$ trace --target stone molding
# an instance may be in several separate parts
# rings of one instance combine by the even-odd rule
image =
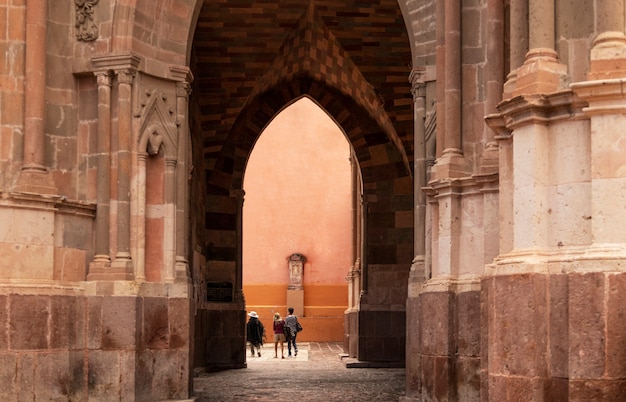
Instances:
[[[457,197],[489,192],[498,192],[498,173],[490,173],[488,174],[477,174],[461,178],[454,178],[438,180],[434,180],[430,182],[428,187],[423,188],[429,198],[429,203],[437,202],[437,198],[448,196],[457,196]]]
[[[422,284],[419,293],[426,293],[445,292],[460,293],[476,291],[481,291],[481,278],[438,278],[429,280]]]
[[[563,120],[570,120],[585,117],[581,114],[585,103],[577,98],[571,90],[567,89],[549,94],[542,94],[520,95],[504,101],[499,104],[500,116],[504,119],[503,123],[497,123],[497,115],[489,115],[487,123],[492,129],[496,128],[501,135],[504,128],[510,132],[520,127],[535,124],[548,124]]]
[[[626,258],[626,248],[611,244],[603,245],[598,243],[591,246],[559,246],[551,248],[516,250],[509,253],[500,255],[495,259],[493,264],[487,264],[485,271],[485,277],[535,273],[552,275],[557,274],[588,272],[626,272],[623,262]]]
[[[571,84],[570,86],[577,96],[586,100],[590,105],[582,109],[586,115],[616,114],[617,113],[622,114],[626,112],[626,78],[589,81]]]

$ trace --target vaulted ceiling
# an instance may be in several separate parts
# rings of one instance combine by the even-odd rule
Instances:
[[[199,125],[202,131],[205,158],[220,148],[248,103],[269,88],[276,88],[291,77],[306,74],[312,79],[357,102],[383,130],[393,143],[402,148],[409,161],[413,154],[413,104],[408,77],[410,72],[411,56],[405,25],[397,0],[207,0],[201,9],[193,41],[192,60],[195,80],[193,97],[199,109]]]

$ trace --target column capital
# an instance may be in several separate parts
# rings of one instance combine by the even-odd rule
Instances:
[[[186,82],[177,82],[176,85],[176,96],[180,98],[186,98],[190,95],[192,91],[190,83]]]
[[[173,66],[169,66],[169,72],[172,79],[178,82],[183,83],[190,83],[194,81],[194,77],[189,67],[185,66],[171,65]]]
[[[104,86],[112,87],[111,86],[112,82],[112,75],[110,70],[97,70],[99,71],[94,71],[94,75],[95,75],[97,79],[97,83],[99,87]]]
[[[425,98],[426,94],[425,89],[425,81],[426,69],[423,67],[414,67],[409,75],[409,81],[412,86],[411,91],[415,101],[418,98]]]
[[[110,70],[114,71],[119,70],[125,70],[138,71],[140,65],[143,60],[141,57],[133,53],[126,54],[112,54],[100,56],[94,56],[91,60],[93,71],[103,71]]]

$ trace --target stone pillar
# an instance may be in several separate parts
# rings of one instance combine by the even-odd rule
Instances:
[[[178,137],[178,160],[176,176],[176,277],[177,282],[191,283],[191,275],[188,261],[189,253],[188,239],[189,225],[189,185],[190,167],[188,162],[190,158],[189,152],[190,148],[190,137],[188,121],[188,99],[190,92],[190,82],[192,79],[190,72],[184,69],[185,81],[176,83],[177,105],[177,117],[179,134]]]
[[[554,49],[555,43],[555,8],[554,1],[536,0],[529,0],[529,43],[530,49],[526,55],[525,62],[518,70],[515,88],[512,92],[513,96],[536,93],[550,93],[565,87],[567,83],[567,66],[559,62],[557,53]]]
[[[368,203],[367,196],[363,195],[361,199],[361,243],[360,245],[361,251],[361,299],[365,293],[367,295],[368,285],[367,258],[367,236],[368,207]]]
[[[135,183],[136,193],[136,200],[137,212],[133,221],[135,226],[136,238],[134,262],[135,277],[135,281],[141,282],[146,280],[146,268],[145,264],[146,256],[146,219],[147,167],[148,153],[144,151],[136,153],[136,162],[137,165]]]
[[[443,124],[443,151],[438,156],[438,160],[432,172],[435,179],[465,177],[465,162],[462,149],[462,134],[461,129],[462,111],[461,107],[462,99],[461,89],[462,85],[462,76],[461,67],[462,63],[461,34],[461,16],[462,4],[457,0],[445,0],[445,13],[443,26],[445,42],[444,50],[443,71],[438,68],[438,79],[443,76],[443,82],[438,82],[438,85],[443,85],[443,110],[445,117],[437,122]],[[439,9],[436,17],[441,18]],[[436,28],[441,29],[440,22]],[[438,150],[440,138],[438,134]]]
[[[232,189],[229,196],[236,198],[236,252],[235,285],[235,302],[243,302],[243,286],[242,282],[243,256],[243,208],[245,193],[244,189]]]
[[[584,110],[590,121],[590,172],[591,182],[590,209],[587,217],[590,227],[592,243],[579,259],[574,271],[569,277],[569,305],[570,317],[568,329],[570,342],[568,351],[569,365],[569,396],[571,400],[623,400],[625,386],[618,380],[626,375],[624,363],[624,340],[626,336],[626,329],[623,324],[626,289],[626,251],[624,201],[626,197],[626,166],[623,128],[626,124],[626,43],[624,39],[624,2],[620,0],[612,2],[597,2],[597,23],[600,30],[592,48],[589,81],[572,84],[573,91],[589,104]]]
[[[502,0],[489,0],[487,8],[488,29],[487,50],[488,57],[485,69],[485,77],[486,99],[485,110],[487,115],[497,113],[497,104],[502,100],[504,72],[504,8]],[[485,146],[481,159],[480,174],[498,173],[498,146],[494,139],[494,132],[485,126],[484,129],[484,142]]]
[[[25,74],[24,124],[23,155],[23,162],[21,171],[14,190],[33,193],[46,194],[55,194],[57,190],[45,165],[45,146],[46,74],[46,39],[48,0],[33,0],[26,3],[26,21]]]
[[[361,209],[359,200],[361,196],[361,183],[357,158],[353,148],[350,157],[351,165],[352,226],[352,265],[350,271],[346,277],[348,284],[348,308],[344,314],[344,352],[351,357],[356,357],[358,348],[358,331],[357,327],[359,306],[359,300],[361,289]]]
[[[588,74],[589,80],[596,80],[616,78],[621,78],[625,76],[626,66],[626,37],[624,33],[625,26],[624,6],[625,8],[624,0],[617,0],[613,1],[607,1],[597,2],[596,7],[596,24],[599,33],[594,41],[590,61],[590,70]]]
[[[124,280],[134,279],[134,269],[130,252],[131,246],[130,242],[131,220],[130,192],[131,184],[131,163],[132,115],[132,86],[134,77],[136,73],[136,68],[127,68],[114,71],[117,77],[118,107],[117,147],[116,151],[117,157],[117,218],[116,222],[117,236],[117,252],[111,267],[116,270],[117,279]]]
[[[425,131],[426,101],[426,86],[423,80],[424,69],[414,68],[409,77],[412,87],[412,91],[414,103],[414,206],[414,258],[410,274],[410,282],[414,281],[421,284],[425,278],[424,268],[425,248],[425,222],[426,196],[423,189],[426,185],[426,148]],[[409,286],[409,297],[411,297],[411,286]]]
[[[527,18],[528,12],[528,0],[510,0],[510,10],[509,37],[510,41],[509,58],[510,70],[504,88],[503,97],[506,99],[511,97],[516,85],[517,75],[517,70],[523,65],[528,48],[528,22]]]
[[[409,80],[411,84],[414,103],[414,193],[414,259],[409,273],[408,294],[406,310],[406,354],[405,358],[407,370],[406,386],[407,396],[419,395],[420,389],[419,374],[421,370],[421,358],[419,351],[420,328],[419,323],[419,293],[422,285],[426,279],[425,266],[425,260],[426,196],[423,189],[426,185],[426,140],[425,136],[426,98],[426,85],[423,79],[424,69],[420,68],[414,68],[409,76]]]
[[[111,128],[111,75],[109,70],[96,72],[98,87],[98,107],[97,150],[98,154],[97,161],[98,166],[97,179],[97,197],[95,252],[95,256],[89,267],[88,280],[94,280],[94,275],[103,274],[111,265],[110,250],[110,228],[109,224],[110,214],[110,176]]]
[[[435,1],[436,11],[436,63],[436,78],[437,76],[436,91],[436,152],[435,157],[440,157],[446,145],[445,141],[446,127],[445,88],[444,81],[446,64],[445,66],[445,10],[444,1]]]
[[[176,244],[176,223],[175,219],[176,211],[176,177],[177,163],[176,159],[170,158],[166,158],[165,163],[164,190],[164,212],[163,253],[164,262],[163,266],[164,270],[162,280],[169,283],[174,282],[175,278]]]

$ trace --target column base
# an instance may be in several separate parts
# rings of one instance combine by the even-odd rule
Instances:
[[[497,173],[499,172],[499,145],[495,142],[491,142],[486,144],[481,160],[480,165],[480,173],[484,174]]]
[[[175,283],[186,283],[190,284],[192,283],[190,275],[190,269],[187,261],[183,259],[177,261],[175,267]]]
[[[531,49],[527,54],[525,63],[517,70],[516,77],[515,88],[512,93],[512,97],[527,94],[540,94],[551,93],[567,86],[567,66],[559,62],[557,53],[553,49],[545,48]]]
[[[466,162],[462,152],[460,149],[450,148],[443,151],[442,156],[438,158],[431,170],[431,180],[438,180],[452,178],[459,178],[467,176],[466,167]]]
[[[45,167],[37,165],[30,166],[24,166],[23,170],[19,173],[18,179],[16,184],[12,190],[16,192],[45,194],[48,195],[53,195],[57,194],[57,189],[49,172]]]
[[[590,59],[590,69],[588,75],[588,80],[600,80],[626,77],[626,35],[622,32],[606,32],[597,36],[593,44]]]
[[[90,272],[90,277],[95,278],[92,280],[133,280],[135,279],[132,261],[129,256],[121,255],[123,256],[117,256],[115,260],[111,264],[110,268],[106,269],[99,273],[94,272],[93,276]]]
[[[110,280],[107,278],[107,274],[111,269],[111,261],[109,256],[101,255],[96,255],[93,260],[89,264],[89,269],[87,277],[87,281],[102,280]],[[104,275],[103,279],[99,278]]]

